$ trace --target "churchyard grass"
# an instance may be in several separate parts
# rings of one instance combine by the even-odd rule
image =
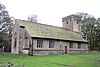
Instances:
[[[31,56],[20,54],[15,55],[13,54],[8,53],[0,54],[0,67],[6,67],[8,62],[10,63],[11,67],[100,67],[100,52],[94,51],[92,52],[90,52],[86,54],[73,54],[69,55],[71,54],[67,55],[66,54],[58,55],[52,55],[38,56]]]

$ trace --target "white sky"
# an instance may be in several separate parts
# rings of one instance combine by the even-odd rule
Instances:
[[[100,0],[0,0],[0,2],[6,6],[6,8],[8,11],[11,17],[12,16],[16,18],[16,19],[20,19],[27,20],[28,16],[32,14],[36,14],[39,18],[40,19],[39,22],[40,23],[52,25],[57,26],[62,26],[62,17],[63,17],[67,16],[71,14],[75,14],[77,12],[85,12],[90,14],[96,17],[96,18],[100,17]]]

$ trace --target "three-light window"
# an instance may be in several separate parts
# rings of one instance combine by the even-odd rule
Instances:
[[[54,41],[53,40],[49,40],[49,48],[54,48]]]

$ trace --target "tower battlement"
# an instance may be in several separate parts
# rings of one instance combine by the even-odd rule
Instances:
[[[66,17],[63,17],[62,20],[63,24],[62,24],[64,28],[68,29],[75,32],[80,33],[81,31],[81,25],[80,21],[81,21],[80,17],[77,15],[70,15]]]

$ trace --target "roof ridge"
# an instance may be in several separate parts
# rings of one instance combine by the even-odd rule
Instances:
[[[70,32],[70,30],[62,27],[50,25],[41,23],[35,23],[37,22],[32,23],[31,21],[32,24],[38,24],[47,26],[59,28],[66,30],[69,30]],[[31,22],[26,20],[16,19],[17,20],[23,21],[26,22]],[[72,32],[74,32],[73,30]]]
[[[33,24],[37,24],[47,26],[59,28],[65,30],[67,30],[71,32],[76,33],[75,31],[72,31],[66,28],[55,26],[46,24],[40,23],[35,23],[37,22],[32,23],[32,22],[26,20],[16,19],[17,20],[24,21],[25,22],[29,22]],[[78,34],[78,33],[77,32],[77,34]]]

